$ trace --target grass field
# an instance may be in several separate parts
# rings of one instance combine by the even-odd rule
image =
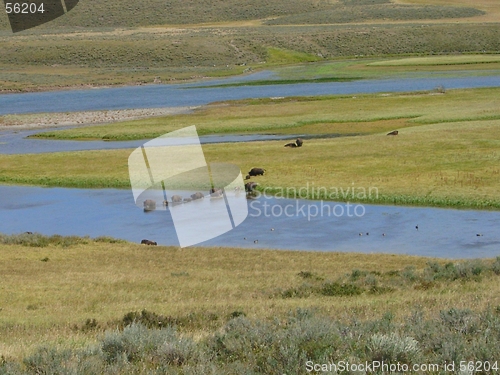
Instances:
[[[211,335],[231,318],[244,314],[247,318],[267,321],[286,318],[290,312],[305,309],[347,324],[355,317],[360,322],[381,319],[389,313],[397,326],[417,310],[424,311],[427,318],[452,308],[466,309],[474,305],[474,312],[500,306],[498,275],[500,271],[498,260],[454,262],[407,256],[306,252],[242,250],[226,248],[191,248],[187,250],[170,247],[150,247],[128,243],[114,243],[108,239],[53,238],[49,240],[39,236],[23,234],[16,236],[0,236],[0,271],[3,276],[0,282],[0,297],[1,369],[6,360],[18,359],[28,355],[43,343],[45,347],[77,349],[95,342],[102,334],[103,330],[123,326],[125,314],[145,310],[156,313],[156,329],[159,320],[175,324],[181,332],[199,340]]]
[[[366,64],[370,66],[430,66],[451,65],[482,64],[495,63],[500,62],[500,55],[462,55],[458,56],[437,56],[429,57],[405,58],[396,60],[380,61]]]
[[[423,93],[338,97],[247,100],[211,106],[191,114],[149,119],[102,126],[79,128],[58,132],[47,133],[50,138],[80,138],[129,139],[152,138],[185,126],[196,124],[200,134],[235,133],[263,133],[306,134],[304,147],[295,149],[284,148],[282,141],[236,143],[203,145],[207,162],[224,162],[237,164],[244,174],[253,167],[262,167],[267,170],[266,175],[257,179],[261,187],[276,192],[288,187],[300,188],[307,184],[328,189],[353,186],[359,189],[378,188],[378,196],[365,196],[349,197],[351,201],[378,203],[485,208],[500,208],[498,192],[500,188],[499,152],[500,122],[498,89],[477,89],[473,90],[451,90],[444,93]],[[129,188],[127,160],[131,150],[110,150],[30,155],[0,155],[0,181],[9,184],[28,184],[49,186]],[[312,199],[343,200],[324,192],[321,196],[307,196]],[[314,138],[315,134],[359,135],[338,137]],[[401,134],[395,137],[387,136],[386,133],[397,128]],[[88,165],[99,165],[99,168],[89,169]]]
[[[329,191],[334,187],[378,188],[379,197],[348,197],[353,201],[357,200],[366,202],[488,208],[500,208],[499,197],[498,140],[499,120],[470,123],[448,123],[408,128],[401,131],[398,137],[387,137],[385,133],[366,136],[329,139],[307,140],[301,149],[283,149],[283,142],[254,142],[245,144],[207,145],[203,146],[207,162],[230,162],[240,166],[243,173],[258,165],[267,169],[266,175],[258,180],[262,187],[278,190],[289,187],[301,188],[307,184],[325,188]],[[3,183],[38,184],[52,186],[96,187],[129,187],[127,161],[130,150],[116,150],[42,155],[2,156],[0,160]],[[339,200],[339,196],[308,196],[308,198]],[[87,165],[107,165],[96,172],[89,171]]]
[[[265,24],[272,25],[295,24],[339,24],[372,21],[376,20],[385,22],[390,21],[437,20],[475,17],[485,15],[483,11],[470,7],[440,6],[417,6],[393,4],[389,1],[341,1],[335,6],[333,6],[329,9],[318,10],[279,17],[265,22]]]

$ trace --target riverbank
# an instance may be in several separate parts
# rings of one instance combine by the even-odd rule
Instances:
[[[185,102],[196,102],[202,97],[208,104],[191,113],[129,121],[120,121],[107,124],[41,133],[35,136],[40,138],[55,139],[115,140],[119,141],[151,139],[185,126],[196,125],[198,135],[239,134],[332,134],[341,135],[354,134],[365,135],[424,125],[456,122],[464,124],[468,122],[500,119],[500,89],[496,87],[455,89],[437,86],[440,81],[452,85],[451,81],[430,79],[423,82],[425,86],[432,86],[429,90],[390,92],[422,86],[422,80],[395,81],[389,80],[353,82],[341,86],[316,84],[306,87],[306,89],[339,92],[337,95],[291,96],[303,85],[291,85],[284,89],[277,87],[284,96],[273,96],[275,90],[271,86],[243,88],[239,87],[230,89],[194,88],[177,89],[165,92],[157,91],[122,93],[118,95],[147,95],[153,102],[158,96],[169,95],[171,102],[182,96]],[[250,89],[264,90],[254,92],[261,98],[251,98]],[[469,84],[489,84],[481,79],[477,83],[473,77]],[[235,96],[234,100],[225,100],[224,96]],[[373,87],[376,92],[371,94],[365,92]],[[19,115],[20,119],[26,117],[38,115]],[[213,102],[222,95],[224,100]],[[238,99],[242,94],[246,97]]]

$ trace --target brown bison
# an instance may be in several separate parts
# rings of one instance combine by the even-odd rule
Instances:
[[[141,244],[150,245],[157,246],[157,242],[145,239],[144,238],[141,242]]]
[[[144,208],[144,211],[152,211],[156,209],[156,202],[154,200],[148,199],[146,200],[145,200],[143,204]]]
[[[213,188],[210,190],[210,194],[212,198],[219,198],[223,197],[223,189],[219,188]]]
[[[301,147],[303,143],[303,140],[301,138],[297,138],[295,142],[285,144],[284,148],[285,147],[293,147],[291,148],[297,147]]]
[[[398,130],[394,130],[394,131],[388,133],[387,135],[398,135]]]
[[[265,169],[261,168],[253,168],[248,172],[248,176],[255,176],[264,175]]]
[[[254,190],[259,184],[255,182],[249,182],[245,184],[245,191],[248,192],[253,192]]]
[[[204,197],[204,196],[201,192],[197,192],[191,195],[192,200],[194,200],[203,199]]]
[[[172,203],[182,203],[182,199],[183,200],[181,196],[179,195],[174,195],[170,198],[172,199]]]

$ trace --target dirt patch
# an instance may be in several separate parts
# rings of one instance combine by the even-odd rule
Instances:
[[[172,108],[132,109],[116,110],[75,112],[55,113],[44,113],[20,115],[8,115],[0,117],[0,129],[11,128],[25,129],[40,128],[63,126],[82,126],[87,125],[109,123],[128,120],[133,120],[142,118],[189,113],[197,107],[174,107]]]

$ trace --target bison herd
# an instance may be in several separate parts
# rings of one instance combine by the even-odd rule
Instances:
[[[171,198],[172,205],[187,203],[196,200],[202,199],[205,197],[203,193],[197,192],[188,197],[183,197],[179,195],[173,195]],[[255,198],[255,194],[256,188],[259,184],[253,181],[249,181],[244,184],[246,194],[248,199],[252,199]],[[252,168],[245,177],[245,180],[249,180],[252,177],[263,176],[266,171],[264,168]],[[145,212],[154,211],[156,208],[156,201],[148,199],[143,202]],[[219,188],[212,188],[209,193],[211,198],[222,198],[224,195],[223,189]],[[298,137],[294,143],[288,143],[283,147],[302,147],[304,141]],[[140,244],[151,245],[157,245],[157,243],[151,240],[143,239]],[[169,205],[169,201],[165,200],[163,203],[164,207]],[[239,190],[237,187],[235,191]]]
[[[251,181],[245,183],[245,190],[247,194],[247,198],[252,200],[255,196],[255,189],[259,184],[255,182]],[[248,173],[248,174],[245,179],[248,180],[253,176],[254,177],[259,176],[263,176],[266,170],[262,168],[252,168]]]
[[[174,195],[170,198],[173,205],[187,203],[196,200],[203,199],[204,195],[200,192],[196,192],[189,197],[183,197],[179,195]],[[256,189],[259,184],[257,182],[249,181],[244,184],[246,194],[248,199],[253,199],[256,195]],[[265,174],[266,170],[262,168],[252,168],[245,177],[245,180],[249,180],[253,177],[262,176]],[[212,188],[209,193],[211,198],[222,198],[224,195],[223,189],[217,188]],[[156,202],[149,199],[144,201],[144,211],[152,211],[156,209]],[[304,141],[300,138],[296,138],[295,142],[291,142],[284,145],[285,147],[293,148],[302,147]],[[145,239],[140,244],[151,245],[157,245],[156,242]],[[389,136],[395,136],[399,134],[398,130],[394,130],[386,134]],[[164,206],[168,206],[169,201],[163,201]],[[239,189],[235,187],[235,191],[239,191]],[[482,235],[481,233],[476,236]],[[370,233],[366,233],[367,236]],[[257,240],[253,242],[257,243]],[[362,233],[359,234],[361,237]],[[418,231],[418,226],[416,228]]]

